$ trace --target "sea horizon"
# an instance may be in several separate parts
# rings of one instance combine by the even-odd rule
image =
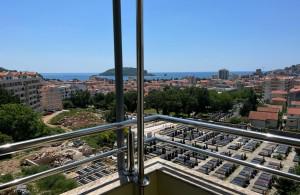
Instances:
[[[219,73],[216,71],[212,71],[208,72],[148,72],[155,75],[153,76],[145,76],[146,81],[147,80],[168,79],[180,79],[186,77],[193,76],[193,77],[205,79],[206,78],[210,78],[214,75],[216,75]],[[46,79],[56,79],[60,80],[65,81],[76,79],[83,81],[84,81],[88,80],[91,76],[98,75],[100,74],[98,73],[39,73]],[[255,71],[232,71],[229,73],[233,74],[240,75],[245,75],[253,73]],[[100,78],[105,78],[115,80],[114,76],[97,76]],[[133,78],[136,76],[124,76],[124,80],[128,80],[129,78]]]

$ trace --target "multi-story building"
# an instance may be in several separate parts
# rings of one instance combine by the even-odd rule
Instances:
[[[34,72],[23,72],[11,71],[7,71],[5,72],[0,72],[0,87],[1,87],[10,92],[16,96],[20,98],[21,103],[22,103],[29,106],[36,111],[40,111],[42,110],[41,106],[40,97],[41,99],[40,92],[42,78],[40,77],[38,73]]]
[[[220,69],[219,72],[219,79],[228,80],[229,78],[229,71],[226,69]]]
[[[261,77],[263,74],[262,70],[260,69],[256,69],[255,73],[253,74],[259,76]]]
[[[64,84],[66,85],[62,85],[58,86],[58,88],[60,92],[61,98],[63,99],[67,99],[71,97],[71,95],[77,90],[70,84]]]
[[[281,76],[276,76],[272,77],[268,76],[269,77],[265,77],[264,82],[264,100],[268,102],[272,99],[272,91],[288,91],[292,88],[293,84],[293,77]]]
[[[41,103],[43,111],[56,111],[61,110],[63,109],[61,92],[59,87],[54,85],[46,85],[41,88]]]

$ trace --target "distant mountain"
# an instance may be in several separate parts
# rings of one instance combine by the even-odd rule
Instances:
[[[3,72],[8,71],[8,70],[2,67],[0,67],[0,72]]]
[[[286,67],[283,69],[278,69],[270,71],[267,72],[267,74],[283,75],[292,76],[299,76],[300,74],[300,64],[295,64],[297,65],[292,65],[288,67]]]
[[[136,76],[137,72],[137,69],[136,68],[128,67],[123,67],[123,75],[126,76]],[[99,76],[114,76],[115,74],[115,69],[113,68],[108,70],[107,70],[104,72],[99,74]],[[147,70],[144,70],[144,76],[155,76],[152,74],[147,72]]]

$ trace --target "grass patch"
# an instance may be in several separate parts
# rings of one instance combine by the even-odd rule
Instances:
[[[14,178],[12,174],[8,173],[9,174],[1,175],[0,178],[0,183],[5,183],[13,180]]]
[[[32,194],[40,194],[57,195],[70,190],[77,187],[78,186],[75,180],[66,178],[63,174],[57,174],[55,175],[49,176],[45,178],[38,180],[30,185],[29,189]],[[40,166],[35,166],[27,167],[22,169],[22,175],[25,176],[31,175],[49,169],[49,167],[44,165]]]
[[[157,114],[156,110],[154,109],[145,109],[144,112],[146,114]]]

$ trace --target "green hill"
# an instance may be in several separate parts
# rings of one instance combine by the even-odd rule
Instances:
[[[136,68],[128,67],[123,67],[123,75],[126,76],[136,76],[137,69]],[[104,72],[99,74],[99,76],[114,76],[115,74],[115,69],[113,68],[108,70],[107,70]],[[144,70],[144,76],[154,76],[154,75],[147,72],[147,70]]]

